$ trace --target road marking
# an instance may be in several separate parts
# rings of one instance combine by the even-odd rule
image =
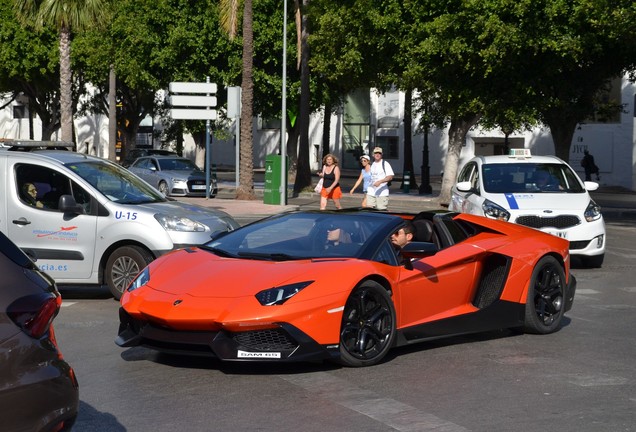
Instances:
[[[621,377],[605,375],[578,375],[568,375],[568,381],[572,384],[584,387],[613,386],[619,385],[623,385],[628,383],[628,379]]]
[[[77,303],[78,302],[71,302],[63,301],[61,307],[64,307],[71,306]]]
[[[315,394],[323,399],[333,402],[387,425],[394,430],[402,432],[419,432],[433,430],[437,432],[465,432],[470,430],[461,426],[445,420],[393,399],[380,397],[373,392],[356,387],[349,382],[335,377],[327,372],[319,372],[315,373],[279,376],[280,378],[302,388],[306,391]]]

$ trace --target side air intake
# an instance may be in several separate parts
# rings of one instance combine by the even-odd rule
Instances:
[[[489,306],[499,299],[503,290],[509,272],[511,259],[503,255],[493,254],[486,258],[484,262],[477,292],[473,301],[473,305],[478,308],[483,309]]]

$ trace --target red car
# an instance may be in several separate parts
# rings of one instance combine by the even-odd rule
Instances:
[[[505,328],[519,328],[532,333],[546,334],[559,330],[564,313],[572,307],[576,283],[570,272],[568,241],[522,226],[471,215],[448,212],[425,212],[415,215],[359,211],[299,211],[273,216],[224,234],[205,245],[175,251],[152,262],[125,291],[121,299],[119,335],[115,342],[122,347],[143,346],[165,352],[216,357],[223,360],[277,361],[334,360],[349,366],[367,366],[379,363],[392,347],[455,335]],[[391,236],[410,222],[415,228],[414,240],[399,250],[391,243]]]

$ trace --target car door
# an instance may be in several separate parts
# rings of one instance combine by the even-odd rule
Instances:
[[[8,221],[7,225],[8,235],[22,250],[37,260],[36,264],[44,271],[51,275],[56,281],[69,283],[80,282],[91,277],[95,252],[95,240],[97,223],[96,204],[90,193],[71,178],[70,174],[55,166],[46,166],[41,163],[37,165],[20,161],[18,157],[9,157],[8,169],[10,174],[7,195],[11,204],[7,209]],[[60,195],[72,195],[85,210],[86,214],[65,213],[57,209]],[[21,195],[21,185],[29,181],[38,188],[38,200],[43,203],[43,207],[31,206]]]
[[[129,169],[131,171],[135,174],[140,177],[147,182],[157,188],[159,181],[158,169],[159,170],[158,166],[154,158],[145,157],[137,159]]]
[[[398,288],[395,293],[396,299],[399,304],[398,317],[398,328],[412,327],[414,332],[418,332],[416,326],[475,311],[475,307],[471,303],[476,286],[475,277],[477,270],[477,256],[481,251],[469,244],[459,243],[439,251],[435,255],[418,260],[412,261],[412,269],[403,266],[400,272]]]
[[[482,190],[480,182],[480,176],[479,167],[476,162],[470,162],[465,165],[457,179],[457,183],[464,182],[469,182],[471,186],[471,191],[461,191],[457,188],[457,184],[453,186],[451,193],[451,201],[450,210],[479,215],[483,215],[482,204],[485,200],[482,196]]]

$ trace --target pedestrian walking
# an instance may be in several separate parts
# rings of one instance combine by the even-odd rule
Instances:
[[[371,166],[371,171],[372,183],[368,186],[367,193],[367,206],[380,210],[387,210],[389,198],[389,184],[393,178],[394,172],[390,164],[383,159],[383,151],[381,147],[375,147],[373,151],[374,162]]]
[[[325,210],[329,199],[332,199],[337,209],[342,209],[340,201],[342,195],[342,191],[339,183],[341,174],[340,169],[338,166],[338,159],[332,154],[327,154],[323,159],[323,170],[317,174],[323,179],[322,189],[320,193],[321,197],[320,202],[320,210]]]
[[[362,168],[360,174],[356,182],[350,191],[350,194],[353,195],[358,186],[362,183],[363,197],[361,207],[367,207],[367,193],[369,185],[372,183],[370,157],[367,155],[363,155],[360,157],[360,161]]]
[[[581,165],[584,169],[585,175],[585,181],[591,181],[592,174],[596,174],[597,181],[600,180],[599,169],[597,165],[595,164],[594,157],[590,154],[588,150],[584,150],[584,156],[581,161]]]

